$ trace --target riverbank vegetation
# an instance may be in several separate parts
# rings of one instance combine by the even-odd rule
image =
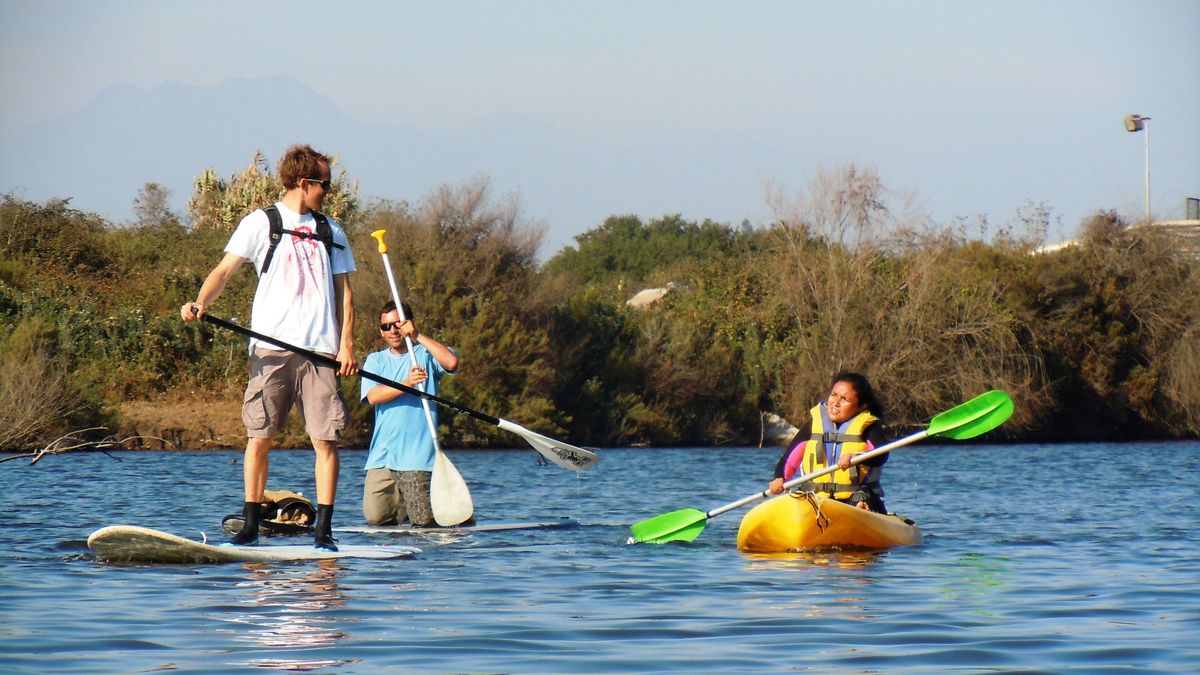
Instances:
[[[393,269],[421,329],[458,348],[463,366],[443,387],[444,397],[584,446],[758,443],[767,411],[801,424],[836,370],[865,371],[883,394],[892,425],[909,428],[989,388],[1011,393],[1018,411],[997,437],[1032,440],[1102,440],[1196,436],[1200,422],[1200,263],[1152,228],[1131,227],[1112,212],[1098,212],[1081,224],[1077,245],[1039,254],[1050,213],[1035,205],[1004,229],[936,225],[887,190],[873,170],[852,166],[822,173],[805,191],[772,194],[773,224],[737,227],[670,216],[649,220],[614,215],[541,264],[536,258],[543,230],[524,219],[517,202],[493,199],[484,178],[442,188],[421,202],[360,202],[355,185],[340,171],[326,208],[347,228],[359,269],[354,275],[359,358],[380,345],[374,319],[389,292],[371,231],[386,229]],[[198,177],[186,216],[171,212],[163,188],[148,183],[135,202],[136,223],[115,226],[62,200],[34,204],[6,195],[0,205],[0,448],[34,448],[75,428],[130,428],[126,405],[151,401],[162,413],[157,425],[138,422],[148,436],[197,426],[183,412],[215,400],[233,402],[227,420],[208,420],[206,438],[175,434],[187,446],[242,443],[236,432],[217,442],[212,428],[240,428],[236,405],[246,378],[245,340],[205,324],[184,326],[176,314],[216,263],[239,216],[272,200],[280,185],[258,160],[243,173],[223,181],[207,170]],[[446,411],[440,416],[446,447],[512,446],[513,438],[498,429]],[[210,311],[246,325],[256,277],[247,266]],[[345,444],[362,447],[370,437],[370,410],[357,401],[358,380],[343,382],[352,413]],[[648,287],[659,289],[656,300],[635,306],[626,301]],[[300,425],[292,425],[284,442],[304,443]]]

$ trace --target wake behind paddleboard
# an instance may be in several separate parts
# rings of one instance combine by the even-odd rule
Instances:
[[[344,558],[409,558],[420,552],[419,548],[404,546],[340,545],[337,552],[319,550],[310,545],[215,546],[144,527],[118,525],[106,527],[93,532],[88,539],[88,547],[100,558],[112,562],[135,563],[210,563],[299,561]]]
[[[436,533],[475,532],[492,532],[501,531],[564,528],[575,526],[577,522],[568,518],[564,518],[554,521],[481,523],[448,527],[435,526],[427,527],[415,527],[408,523],[386,526],[354,526],[335,528],[335,532],[365,534],[403,534],[416,535]]]
[[[556,520],[521,522],[496,522],[451,526],[414,527],[409,523],[387,526],[354,526],[333,528],[335,533],[378,534],[410,534],[414,535],[453,532],[493,532],[497,531],[564,528],[576,526],[577,522],[569,518],[561,518]],[[312,534],[312,527],[262,520],[260,524],[260,535],[273,536],[307,534]],[[241,514],[232,514],[225,517],[222,523],[223,530],[231,534],[239,532],[244,522]]]

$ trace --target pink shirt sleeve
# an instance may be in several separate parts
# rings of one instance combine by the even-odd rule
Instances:
[[[791,451],[785,464],[784,471],[784,476],[785,482],[795,476],[802,462],[807,442],[807,439],[797,444]]]

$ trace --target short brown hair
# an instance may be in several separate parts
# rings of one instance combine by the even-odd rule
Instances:
[[[303,178],[321,179],[321,164],[331,168],[331,162],[327,156],[313,149],[309,144],[290,146],[279,162],[279,175],[285,189],[289,190],[297,187]]]

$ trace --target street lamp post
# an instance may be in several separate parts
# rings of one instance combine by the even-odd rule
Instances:
[[[1149,152],[1149,132],[1147,123],[1152,118],[1135,114],[1125,115],[1124,122],[1125,128],[1129,132],[1145,131],[1144,144],[1145,190],[1144,198],[1145,210],[1145,220],[1148,225],[1150,221],[1150,175]]]

